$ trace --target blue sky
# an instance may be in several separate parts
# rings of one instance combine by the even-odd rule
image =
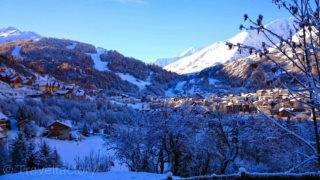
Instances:
[[[202,47],[217,41],[226,39],[232,36],[238,32],[238,26],[242,21],[242,17],[244,13],[254,16],[262,13],[267,21],[279,18],[287,17],[288,15],[274,7],[270,0],[0,0],[0,27],[14,26],[20,29],[34,31],[44,36],[72,39],[93,44],[100,47],[117,50],[125,55],[137,58],[146,62],[150,62],[158,58],[165,57],[171,57],[190,47]]]

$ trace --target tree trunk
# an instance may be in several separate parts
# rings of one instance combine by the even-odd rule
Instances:
[[[317,122],[315,109],[316,108],[312,107],[312,116],[314,125],[315,137],[317,149],[317,154],[318,166],[320,166],[320,142],[319,142],[320,140]]]
[[[164,174],[164,155],[163,150],[161,147],[159,154],[158,159],[159,157],[158,161],[161,175],[163,172]]]

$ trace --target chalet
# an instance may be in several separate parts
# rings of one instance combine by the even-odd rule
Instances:
[[[51,137],[64,140],[69,140],[70,138],[71,126],[70,124],[58,121],[55,121],[49,125],[47,129],[48,131],[48,137]]]
[[[60,89],[60,84],[55,82],[51,83],[47,83],[42,85],[39,85],[39,89],[44,92],[52,92],[56,91]]]
[[[36,76],[33,76],[28,78],[26,83],[30,86],[32,86],[36,81]]]
[[[67,90],[67,91],[64,96],[65,96],[66,99],[71,99],[73,94],[72,91],[73,90]]]
[[[261,97],[267,94],[267,91],[265,90],[258,90],[256,93],[257,96],[260,97]]]
[[[17,76],[13,78],[10,80],[10,86],[14,88],[18,88],[21,87],[22,83],[22,80],[20,76]]]
[[[294,111],[300,112],[304,111],[304,109],[303,105],[301,101],[301,99],[293,99],[291,100],[290,101],[291,107],[294,108]]]
[[[290,119],[293,115],[292,110],[287,108],[280,108],[279,111],[278,116],[282,118],[287,118],[289,121]]]
[[[49,91],[45,91],[42,95],[43,98],[48,98],[52,96],[53,96],[53,92]]]
[[[7,117],[1,112],[0,113],[0,127],[5,134],[8,132],[10,124],[9,125],[9,121]]]
[[[72,67],[69,63],[63,62],[65,63],[63,63],[60,65],[58,67],[59,70],[66,71],[70,70]]]
[[[73,98],[78,99],[85,99],[86,97],[85,91],[81,89],[77,89],[73,91]]]

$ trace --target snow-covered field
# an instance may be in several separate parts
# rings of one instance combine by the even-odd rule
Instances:
[[[9,85],[5,83],[1,82],[0,83],[0,99],[13,98],[17,99],[21,99],[25,98],[25,96],[37,94],[40,92],[38,91],[27,87],[13,88]]]
[[[115,153],[111,150],[106,150],[108,149],[103,138],[100,136],[91,136],[79,141],[66,141],[46,138],[38,139],[39,143],[42,140],[46,141],[51,147],[57,149],[62,161],[66,166],[70,167],[74,167],[75,163],[75,159],[78,157],[82,158],[91,154],[89,153],[99,153],[102,155],[106,155],[111,157],[115,159],[114,160],[115,166],[110,169],[113,171],[128,171],[128,168],[124,165],[120,164],[115,157]]]
[[[167,178],[167,175],[163,174],[156,174],[140,172],[114,172],[114,171],[102,173],[83,172],[79,171],[75,171],[59,169],[52,169],[48,168],[50,169],[44,169],[26,172],[23,172],[14,174],[10,174],[0,177],[0,179],[7,180],[92,180],[147,180],[163,180]]]

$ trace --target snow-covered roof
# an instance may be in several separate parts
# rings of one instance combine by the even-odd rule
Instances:
[[[71,122],[69,121],[64,121],[64,122],[56,120],[56,121],[53,122],[48,125],[48,127],[56,123],[57,123],[61,124],[70,128],[72,128]]]
[[[72,93],[76,96],[84,96],[85,95],[85,91],[81,89],[78,89],[76,90]]]
[[[290,108],[285,108],[283,107],[279,109],[279,112],[285,111],[290,112],[294,109]]]
[[[5,119],[7,119],[7,115],[6,117],[1,111],[0,114],[0,120]]]

